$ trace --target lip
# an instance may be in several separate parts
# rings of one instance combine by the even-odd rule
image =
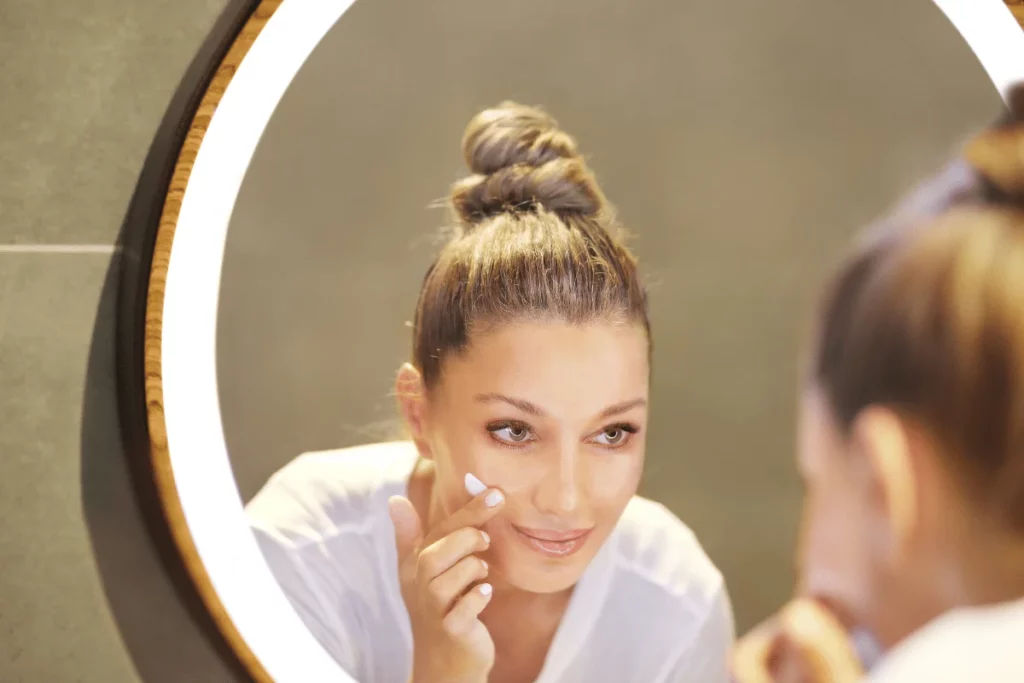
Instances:
[[[528,547],[549,557],[568,557],[583,547],[593,528],[561,531],[520,527],[512,523],[513,528]]]

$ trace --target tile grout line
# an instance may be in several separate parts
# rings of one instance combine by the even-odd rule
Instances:
[[[5,245],[0,243],[0,253],[31,254],[114,254],[118,249],[117,245],[103,244],[11,244]]]

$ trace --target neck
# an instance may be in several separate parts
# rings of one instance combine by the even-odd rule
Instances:
[[[990,605],[1024,598],[1024,536],[1009,533],[1001,529],[997,530],[985,529],[969,534],[958,549],[958,556],[952,576],[951,589],[948,599],[951,607]]]
[[[902,604],[889,610],[889,617],[875,624],[875,633],[884,649],[892,648],[912,634],[951,611],[962,608],[983,607],[1024,599],[1024,543],[1019,539],[996,538],[980,534],[975,538],[958,544],[952,554],[936,555],[916,571],[916,587],[904,591]]]

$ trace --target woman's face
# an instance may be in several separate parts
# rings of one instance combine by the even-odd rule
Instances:
[[[859,620],[870,610],[872,590],[871,524],[864,481],[854,466],[857,459],[850,453],[846,442],[836,425],[827,401],[819,391],[811,389],[805,392],[801,402],[797,445],[798,453],[798,466],[805,488],[798,566],[802,591],[818,597],[827,597],[843,610],[846,617]]]
[[[941,594],[943,569],[947,564],[948,531],[956,514],[949,512],[952,500],[939,494],[933,478],[925,474],[919,454],[923,449],[911,445],[913,439],[900,418],[885,409],[873,408],[863,411],[848,434],[841,433],[825,396],[813,388],[803,395],[798,438],[798,465],[806,487],[799,554],[800,593],[828,600],[850,626],[867,629],[886,647],[893,645],[936,614],[936,595]]]
[[[648,339],[642,326],[603,322],[577,326],[559,322],[526,322],[506,325],[474,336],[466,352],[446,359],[439,384],[430,395],[424,418],[424,439],[436,464],[435,494],[448,515],[469,501],[463,479],[468,472],[505,493],[507,502],[502,512],[484,527],[493,543],[485,556],[497,577],[520,589],[544,594],[572,587],[607,538],[638,487],[642,471],[648,410]]]

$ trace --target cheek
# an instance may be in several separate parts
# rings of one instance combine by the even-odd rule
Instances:
[[[499,449],[468,458],[461,465],[470,469],[459,469],[459,481],[466,471],[471,471],[487,485],[500,488],[507,496],[507,512],[535,507],[536,498],[552,494],[550,488],[559,477],[557,458],[535,452],[519,453]],[[583,510],[597,519],[614,522],[637,491],[642,473],[643,458],[634,454],[612,455],[580,453],[575,476],[578,502]]]
[[[434,449],[437,475],[437,482],[446,513],[451,514],[471,500],[464,484],[466,474],[471,473],[488,486],[499,488],[506,496],[506,509],[513,508],[523,499],[527,499],[548,473],[543,460],[530,454],[517,452],[494,445],[486,435],[482,436],[463,431],[459,433],[447,433]]]
[[[852,609],[856,609],[863,604],[868,582],[867,560],[870,542],[867,522],[852,492],[834,491],[817,495],[806,503],[801,544],[801,587],[812,595],[832,598]]]
[[[451,514],[471,499],[464,487],[465,474],[472,473],[486,485],[500,488],[507,496],[506,510],[528,507],[537,491],[553,479],[552,469],[558,467],[558,456],[538,450],[517,451],[496,445],[482,430],[475,430],[465,424],[446,424],[433,435],[432,445],[440,492],[446,514]],[[637,491],[643,470],[644,450],[642,446],[618,453],[594,453],[585,449],[577,453],[576,484],[590,511],[601,516],[618,515]]]
[[[615,510],[618,514],[637,492],[642,474],[643,464],[643,454],[629,453],[595,456],[587,471],[587,493],[595,509],[604,509]]]

